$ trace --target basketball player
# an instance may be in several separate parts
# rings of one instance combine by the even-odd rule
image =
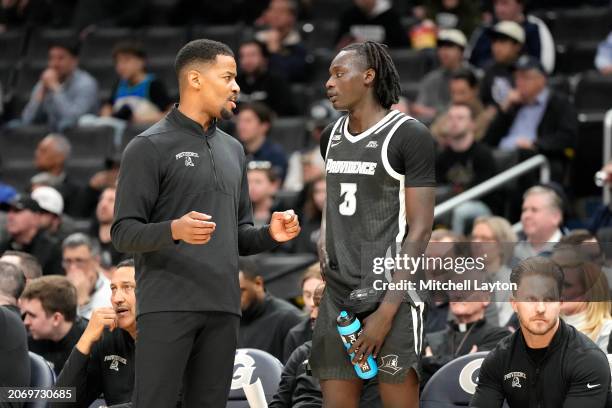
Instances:
[[[363,383],[356,375],[337,333],[335,320],[341,310],[349,310],[357,314],[363,325],[363,331],[349,352],[355,352],[353,363],[365,361],[370,354],[377,359],[379,367],[379,388],[384,407],[418,407],[418,358],[422,346],[423,303],[417,294],[403,291],[376,291],[375,302],[358,300],[370,298],[373,279],[393,280],[410,279],[409,271],[396,268],[392,278],[373,274],[374,259],[396,254],[419,257],[427,245],[432,228],[435,193],[434,152],[433,140],[425,126],[411,117],[390,108],[400,97],[399,76],[385,45],[368,41],[344,48],[331,63],[329,79],[326,84],[327,94],[335,109],[349,112],[326,128],[321,139],[321,152],[326,161],[327,196],[324,243],[326,289],[315,328],[310,362],[315,376],[320,379],[325,407],[338,408],[357,407]]]

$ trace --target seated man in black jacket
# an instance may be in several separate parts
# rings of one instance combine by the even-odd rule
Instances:
[[[501,341],[493,351],[488,354],[481,367],[476,391],[469,406],[477,408],[501,408],[505,399],[510,408],[529,407],[604,408],[610,393],[610,370],[606,356],[593,341],[560,319],[560,296],[563,288],[564,278],[563,270],[551,260],[541,257],[532,257],[523,261],[512,270],[510,281],[514,286],[511,302],[520,322],[520,329]]]
[[[101,308],[95,309],[87,326],[65,364],[56,383],[59,387],[76,387],[76,406],[86,408],[102,394],[107,404],[116,404],[130,401],[134,383],[134,358],[136,331],[135,269],[133,259],[128,259],[121,262],[111,276],[112,308]],[[64,406],[62,403],[51,406]]]
[[[241,308],[242,312],[238,340],[238,348],[254,348],[268,352],[280,360],[283,358],[283,352],[284,342],[290,329],[299,323],[302,319],[302,314],[298,309],[289,303],[266,292],[263,279],[258,273],[257,264],[249,260],[241,260],[240,265],[239,281],[241,292]]]
[[[560,180],[562,175],[564,163],[570,155],[569,151],[574,147],[577,134],[577,116],[569,100],[565,96],[558,94],[547,87],[547,78],[546,73],[540,62],[536,58],[526,55],[519,58],[515,66],[515,71],[514,75],[516,88],[510,91],[506,99],[501,105],[498,113],[489,127],[484,137],[484,142],[491,146],[506,150],[519,150],[519,158],[525,158],[537,153],[541,153],[547,156],[552,162],[552,176],[554,180]]]

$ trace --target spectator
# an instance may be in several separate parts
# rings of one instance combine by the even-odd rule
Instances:
[[[10,203],[0,206],[0,210],[8,211],[7,222],[7,231],[9,234],[9,240],[0,244],[0,253],[10,249],[27,252],[36,257],[41,266],[45,275],[54,274],[62,274],[61,259],[61,253],[59,243],[50,237],[40,226],[40,217],[41,209],[37,202],[27,196],[21,195],[13,199]]]
[[[63,257],[62,263],[65,271],[66,276],[76,289],[78,310],[77,308],[77,314],[83,318],[90,319],[93,310],[102,307],[109,307],[111,294],[110,283],[107,277],[102,273],[100,265],[100,249],[96,241],[82,233],[74,233],[66,238],[62,243]]]
[[[76,124],[80,116],[98,111],[98,86],[96,80],[88,73],[79,68],[78,51],[78,46],[70,43],[55,43],[49,47],[48,66],[42,73],[38,82],[32,91],[30,99],[22,114],[22,124],[45,124],[54,131],[62,131]]]
[[[517,285],[513,292],[512,305],[520,321],[519,329],[504,339],[486,357],[480,369],[477,387],[469,407],[478,408],[501,408],[505,398],[509,408],[517,408],[535,405],[555,407],[575,407],[604,408],[610,392],[610,368],[605,354],[586,336],[559,318],[561,304],[560,299],[563,286],[563,270],[549,259],[538,257],[522,261],[511,273],[511,282]]]
[[[453,301],[455,295],[451,295],[450,308],[452,319],[444,330],[427,334],[425,338],[426,345],[422,362],[425,379],[421,382],[422,386],[442,367],[457,357],[481,351],[490,351],[505,337],[511,333],[508,329],[497,327],[496,322],[489,322],[485,317],[485,311],[490,303],[490,295],[484,292],[470,291],[470,293],[463,293],[456,295],[457,299]],[[482,281],[482,274],[473,272],[471,277],[476,281]],[[464,275],[461,279],[468,278]]]
[[[282,76],[290,82],[300,82],[306,79],[307,66],[306,62],[307,56],[307,51],[303,43],[299,32],[296,28],[297,15],[298,11],[296,2],[293,0],[271,0],[268,7],[264,12],[262,20],[269,28],[256,33],[255,38],[266,45],[269,56],[269,69],[278,75]]]
[[[59,192],[55,188],[47,186],[38,186],[31,192],[31,197],[38,203],[42,210],[40,216],[41,227],[52,237],[57,240],[61,241],[73,232],[76,228],[74,221],[71,217],[63,214],[64,203],[63,198]]]
[[[74,217],[80,216],[84,210],[81,207],[82,188],[66,173],[66,161],[69,159],[71,151],[71,145],[69,141],[65,136],[55,133],[51,133],[42,139],[38,144],[35,151],[34,163],[37,170],[41,172],[33,177],[31,181],[32,185],[46,185],[54,188],[59,191],[62,196],[64,204],[64,213]]]
[[[287,175],[284,182],[283,189],[289,191],[302,191],[305,184],[311,182],[324,175],[325,167],[325,163],[321,155],[320,142],[322,132],[327,125],[340,117],[339,112],[334,109],[331,103],[328,99],[323,99],[315,102],[310,107],[307,127],[310,134],[310,146],[306,149],[292,153],[289,159]]]
[[[238,101],[240,104],[245,103],[260,102],[266,104],[280,116],[286,116],[295,114],[296,110],[292,101],[291,94],[291,90],[287,81],[282,77],[277,74],[270,71],[269,66],[269,61],[270,55],[265,45],[257,40],[251,40],[242,43],[239,49],[239,72],[236,80],[240,85],[241,89]]]
[[[20,387],[27,387],[31,386],[30,378],[30,361],[28,351],[27,338],[27,334],[21,319],[5,307],[0,306],[0,340],[0,368],[0,386],[13,388]],[[20,402],[5,402],[2,407],[15,408],[19,408],[23,406]]]
[[[523,28],[518,23],[507,21],[502,21],[494,26],[489,32],[493,57],[493,61],[486,67],[480,89],[480,99],[485,106],[494,106],[498,107],[503,104],[514,85],[514,80],[512,74],[514,65],[521,55],[521,49],[525,40],[525,36]]]
[[[539,59],[542,65],[549,73],[553,72],[555,64],[555,45],[551,34],[545,23],[540,19],[532,15],[524,14],[525,0],[493,0],[495,18],[493,23],[507,20],[521,25],[524,30],[524,44],[523,51],[527,54]],[[483,69],[488,64],[491,59],[491,45],[490,38],[487,34],[487,25],[483,25],[480,29],[476,30],[472,36],[469,59],[472,64]]]
[[[551,162],[552,180],[559,181],[563,179],[567,162],[571,156],[570,151],[574,148],[577,136],[577,116],[572,105],[566,96],[551,90],[547,85],[547,76],[541,64],[534,57],[524,56],[517,61],[515,74],[516,88],[510,92],[490,126],[483,141],[491,146],[507,150],[518,150],[520,159],[539,153],[544,154]]]
[[[317,262],[306,269],[303,275],[301,287],[302,289],[302,296],[304,303],[304,311],[307,315],[304,319],[289,331],[284,343],[283,362],[287,361],[293,351],[306,342],[312,340],[312,331],[318,312],[318,304],[315,300],[315,296],[322,296],[322,290],[324,286],[319,263]]]
[[[147,72],[146,67],[147,56],[145,51],[139,43],[131,42],[121,42],[113,48],[113,56],[116,72],[119,78],[118,82],[111,95],[110,99],[105,103],[100,112],[100,116],[111,116],[137,123],[154,123],[161,119],[172,105],[171,101],[165,86],[155,75]]]
[[[436,159],[436,176],[438,184],[448,186],[451,190],[450,194],[455,195],[467,190],[487,180],[496,174],[496,167],[492,152],[489,147],[475,140],[474,130],[475,126],[473,113],[468,105],[460,104],[453,104],[448,110],[446,123],[447,127],[443,132],[446,137],[444,141],[446,146],[439,154]],[[482,201],[478,200],[472,200],[464,203],[454,209],[452,219],[453,231],[458,234],[464,234],[468,225],[479,215],[488,215],[492,212],[489,207],[497,205],[497,201],[492,194],[484,197]]]
[[[276,206],[275,201],[275,195],[278,190],[278,185],[277,178],[274,172],[271,168],[271,163],[266,161],[252,161],[247,164],[247,177],[249,186],[249,195],[253,209],[253,219],[255,227],[267,224],[270,220],[271,215]]]
[[[286,363],[281,376],[281,380],[277,391],[269,405],[270,408],[322,407],[322,396],[319,382],[309,373],[308,362],[312,346],[312,333],[310,338],[301,344],[296,344],[296,346],[285,359]],[[312,295],[312,309],[309,313],[313,323],[317,316],[320,303],[324,291],[325,285],[320,279]],[[314,270],[312,267],[307,270]]]
[[[35,279],[42,276],[42,269],[40,264],[34,256],[28,253],[20,251],[6,250],[0,258],[0,261],[11,263],[20,268],[24,274],[26,279],[26,283],[33,279]]]
[[[409,47],[408,36],[401,23],[400,16],[392,7],[392,2],[388,0],[353,0],[353,5],[341,15],[339,22],[339,28],[336,37],[335,42],[338,48],[342,48],[350,42],[360,42],[368,40],[384,43],[391,48]]]
[[[28,283],[20,299],[21,312],[24,316],[24,323],[29,333],[29,350],[40,355],[50,362],[55,373],[59,374],[72,349],[86,328],[86,322],[77,315],[77,297],[75,288],[64,276],[44,276]]]
[[[95,220],[92,225],[91,236],[96,238],[100,247],[100,263],[107,277],[109,273],[113,266],[118,264],[125,255],[116,250],[112,244],[110,231],[112,225],[116,191],[116,187],[112,186],[104,189],[101,195],[96,208],[96,215]]]
[[[467,41],[464,34],[460,31],[455,29],[446,29],[440,31],[438,35],[437,46],[437,55],[440,63],[440,67],[430,72],[422,79],[417,98],[412,107],[412,113],[420,119],[429,123],[433,120],[434,117],[442,112],[448,107],[450,100],[449,82],[453,72],[463,66],[463,54]]]
[[[525,238],[515,249],[515,258],[522,260],[536,255],[543,256],[549,256],[555,244],[561,239],[562,235],[561,227],[563,219],[563,203],[561,198],[553,189],[542,186],[534,186],[526,191],[523,196],[523,201],[521,217],[522,228]]]
[[[565,322],[571,325],[595,342],[606,353],[610,335],[612,331],[612,322],[610,296],[610,289],[606,278],[600,267],[589,260],[589,254],[584,252],[584,248],[577,246],[560,243],[553,253],[552,258],[564,271],[564,282],[562,295],[561,314]]]
[[[0,305],[6,309],[15,312],[20,318],[21,316],[18,304],[18,300],[25,287],[26,280],[22,270],[17,266],[11,263],[0,260]]]
[[[424,7],[424,13],[426,18],[432,20],[439,29],[457,29],[463,32],[464,36],[470,36],[479,23],[480,19],[479,10],[476,2],[468,0],[426,0]]]
[[[263,279],[258,273],[256,265],[252,261],[243,260],[241,263],[239,277],[241,293],[241,306],[242,314],[238,342],[238,348],[254,348],[266,351],[279,359],[283,359],[283,346],[289,330],[301,321],[302,316],[298,309],[287,302],[271,295],[266,292]]]
[[[612,75],[612,32],[610,32],[605,40],[601,42],[598,46],[597,52],[595,58],[595,66],[600,73],[604,75]]]
[[[475,116],[474,121],[474,138],[478,141],[482,139],[488,127],[496,112],[495,108],[490,107],[485,109],[479,98],[479,86],[477,77],[471,69],[467,68],[460,68],[452,73],[449,83],[450,98],[451,104],[464,104],[468,105]],[[443,130],[447,129],[447,112],[445,112],[435,119],[431,126],[431,132],[439,144],[444,146],[444,140],[446,136]]]
[[[473,225],[470,237],[472,253],[474,257],[483,257],[486,271],[490,282],[495,282],[510,283],[510,271],[509,267],[513,252],[514,246],[518,239],[509,222],[504,218],[497,216],[482,216],[475,219]],[[506,291],[497,291],[493,293],[492,301],[497,310],[498,318],[498,322],[490,322],[498,326],[506,327],[514,312],[509,301],[511,295]]]
[[[324,176],[321,176],[313,181],[308,183],[301,194],[301,199],[302,203],[298,211],[298,215],[301,222],[301,233],[295,240],[293,244],[292,252],[300,253],[309,252],[317,255],[317,244],[319,240],[321,232],[321,221],[326,198],[326,184]]]
[[[241,105],[237,120],[237,131],[238,137],[244,146],[247,160],[264,161],[270,162],[273,170],[282,182],[287,171],[287,157],[281,146],[269,140],[268,136],[273,120],[272,113],[268,107],[260,103],[254,103],[246,105]],[[295,137],[298,135],[285,135],[286,138]]]
[[[59,387],[76,387],[76,407],[88,408],[102,394],[107,405],[130,402],[134,383],[134,361],[136,330],[136,314],[135,275],[134,262],[130,259],[120,263],[112,273],[111,280],[112,297],[111,297],[112,307],[95,309],[87,327],[73,349],[60,374],[55,385]],[[65,406],[63,403],[56,406]]]

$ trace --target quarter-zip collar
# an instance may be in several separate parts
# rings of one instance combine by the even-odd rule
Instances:
[[[169,120],[191,135],[201,138],[203,137],[208,139],[213,138],[216,132],[217,128],[217,118],[213,119],[210,126],[205,131],[202,126],[202,125],[190,118],[183,114],[178,108],[178,104],[176,103],[168,115]]]

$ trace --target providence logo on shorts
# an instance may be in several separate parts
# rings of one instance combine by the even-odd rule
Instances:
[[[391,375],[397,374],[403,368],[397,366],[398,362],[398,356],[396,355],[381,356],[381,363],[379,367],[379,370]]]

